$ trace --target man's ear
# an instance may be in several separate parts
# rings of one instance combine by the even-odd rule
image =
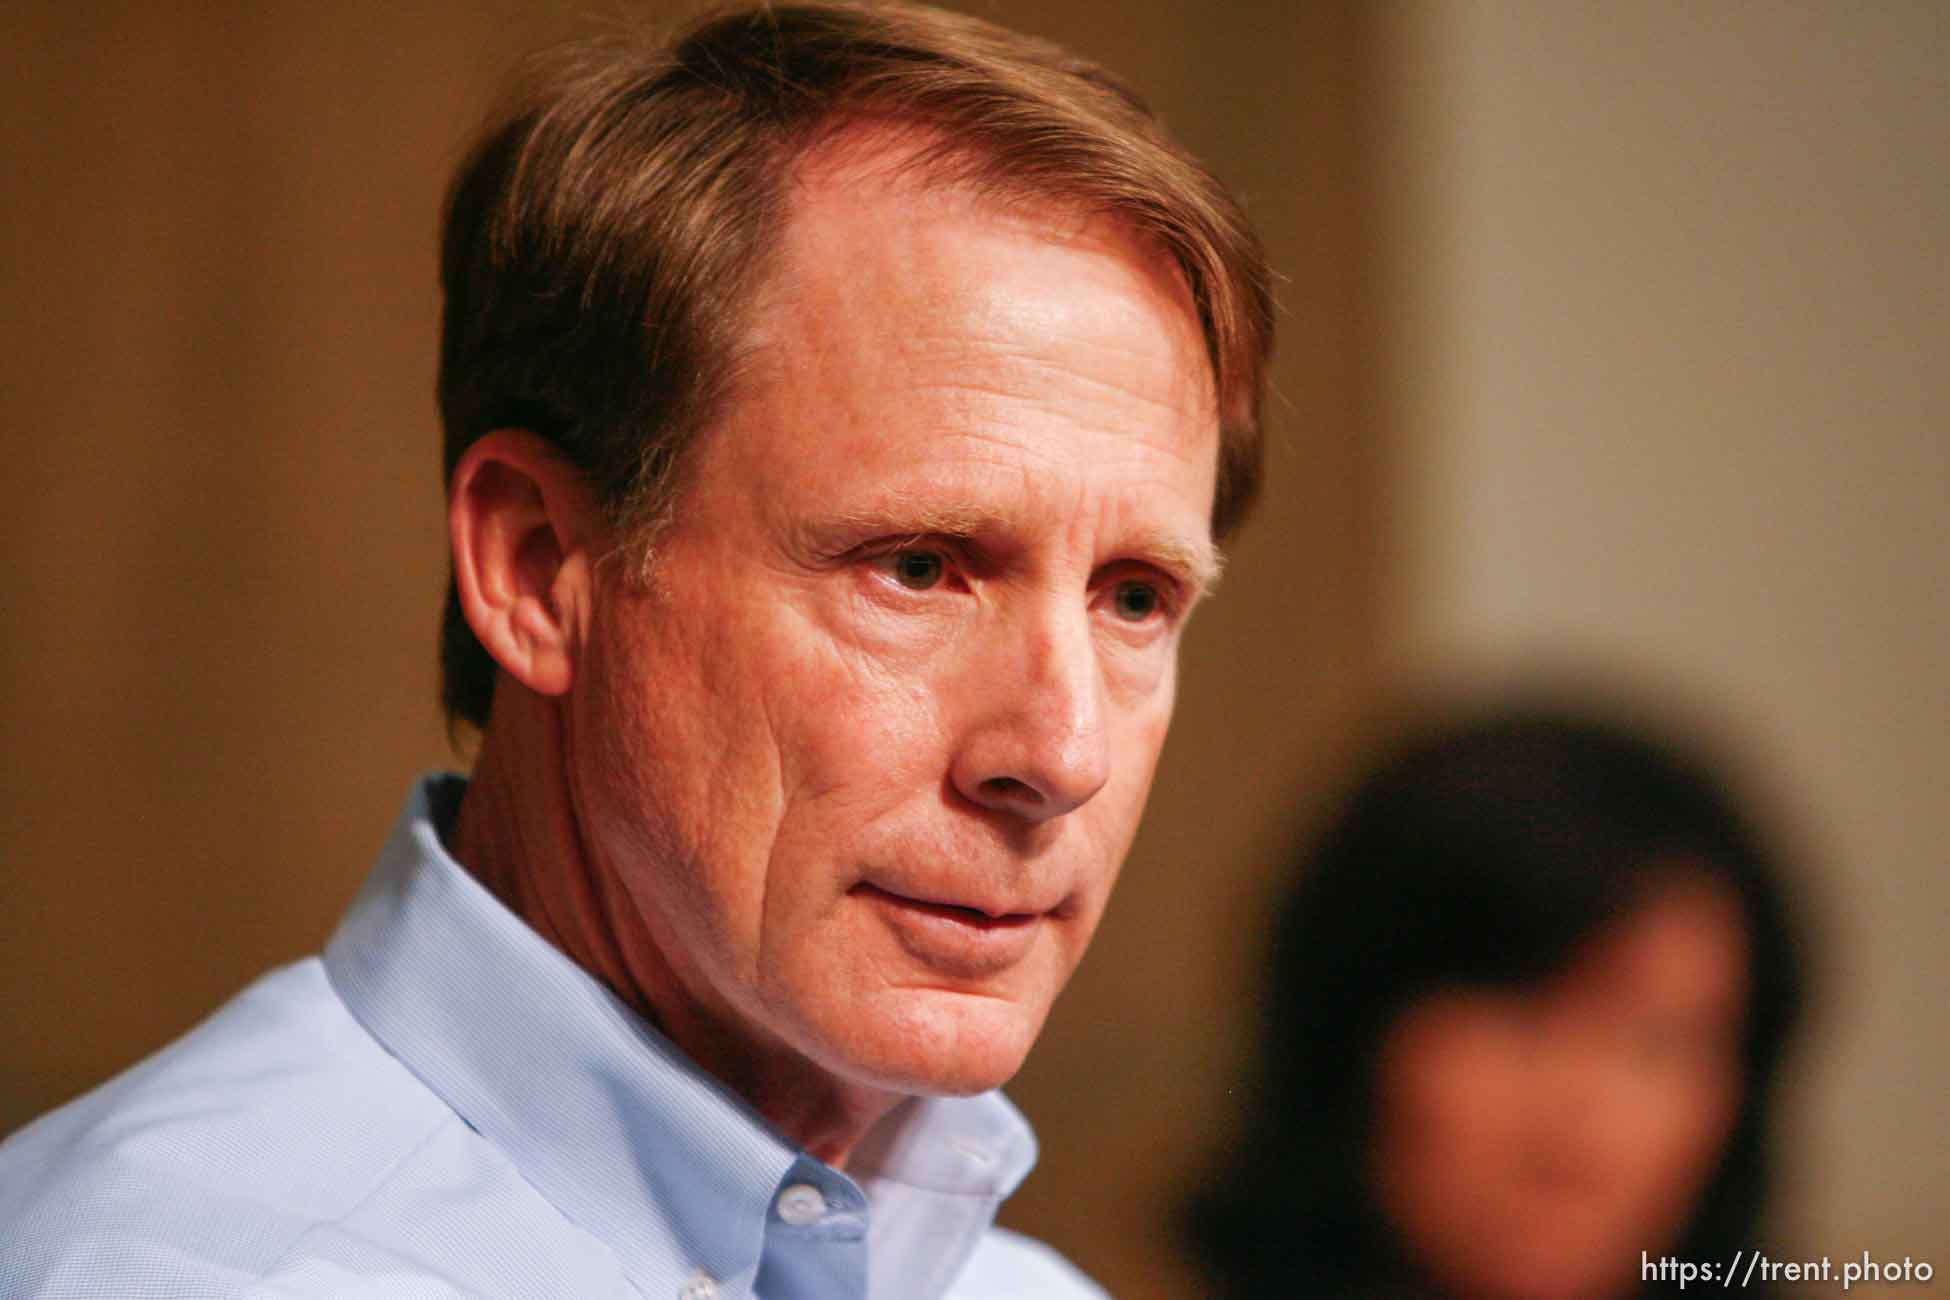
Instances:
[[[505,672],[538,694],[553,696],[567,692],[573,681],[576,656],[592,603],[595,551],[605,533],[593,491],[579,470],[542,438],[525,430],[499,429],[480,437],[462,455],[449,483],[448,518],[453,571],[462,611],[477,638]]]

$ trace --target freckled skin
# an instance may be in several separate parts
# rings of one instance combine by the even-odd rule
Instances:
[[[1218,436],[1209,365],[1189,297],[1173,267],[1118,228],[1073,214],[1025,212],[859,167],[856,160],[803,169],[779,263],[762,293],[744,382],[698,447],[687,492],[647,585],[601,564],[572,688],[554,702],[563,797],[554,815],[594,892],[554,934],[598,932],[585,961],[783,1130],[834,1161],[900,1096],[983,1091],[1015,1073],[1093,933],[1136,827],[1172,711],[1178,639],[1200,584],[1182,560],[1209,555]],[[1007,939],[971,935],[902,899],[1010,918]]]

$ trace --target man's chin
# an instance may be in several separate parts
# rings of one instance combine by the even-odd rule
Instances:
[[[1018,1073],[1027,1055],[1026,1050],[1011,1052],[965,1052],[919,1057],[911,1053],[891,1053],[881,1059],[864,1063],[873,1086],[889,1092],[910,1096],[971,1097],[1003,1086]]]
[[[1044,1018],[1006,1000],[935,991],[908,994],[898,1015],[876,1020],[868,1033],[852,1035],[845,1052],[844,1072],[855,1081],[893,1094],[933,1096],[971,1096],[1003,1086],[1021,1069]]]

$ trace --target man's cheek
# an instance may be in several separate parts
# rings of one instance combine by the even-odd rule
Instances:
[[[930,673],[904,671],[864,655],[840,655],[819,690],[800,693],[790,702],[799,720],[791,729],[806,789],[822,792],[850,782],[871,798],[891,787],[906,787],[918,782],[933,787],[946,769],[946,753],[940,688]]]

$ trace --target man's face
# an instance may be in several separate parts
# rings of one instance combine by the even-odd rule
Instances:
[[[1217,429],[1209,366],[1187,293],[1175,272],[1118,229],[1073,215],[1013,213],[957,190],[933,190],[834,164],[795,184],[787,239],[755,315],[749,369],[728,407],[696,448],[684,500],[643,587],[606,565],[563,736],[580,836],[609,899],[631,974],[674,1039],[720,1073],[816,1070],[850,1088],[956,1094],[993,1087],[1015,1072],[1093,933],[1137,824],[1172,710],[1179,632],[1210,568]]]

